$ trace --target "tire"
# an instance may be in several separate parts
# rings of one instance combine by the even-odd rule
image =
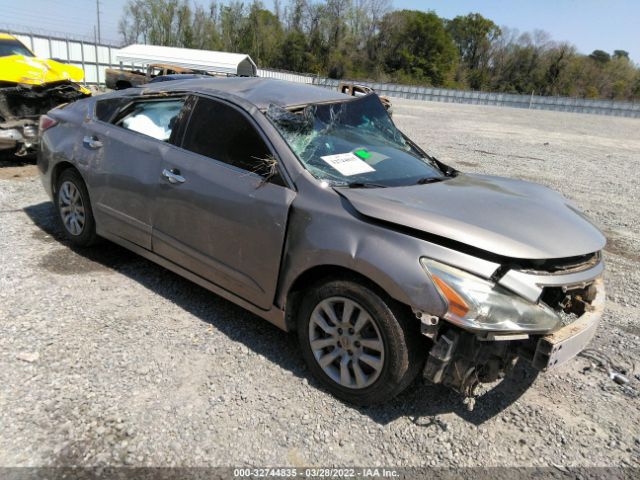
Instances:
[[[303,356],[309,368],[316,378],[335,396],[350,403],[364,406],[388,401],[408,387],[424,364],[426,349],[423,342],[418,322],[396,302],[377,290],[357,281],[345,280],[336,280],[318,284],[305,292],[298,314],[297,329]],[[332,307],[335,317],[333,321],[329,311]]]
[[[55,193],[55,204],[61,226],[66,237],[75,247],[87,247],[95,243],[96,239],[95,220],[93,215],[88,192],[85,183],[77,170],[70,168],[63,171],[57,179]]]

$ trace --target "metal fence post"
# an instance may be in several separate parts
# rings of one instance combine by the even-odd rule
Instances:
[[[86,87],[87,83],[86,78],[86,70],[84,54],[84,41],[81,40],[80,42],[81,48],[81,62],[83,71],[85,74],[84,73],[83,83]]]
[[[98,87],[100,84],[100,77],[99,66],[100,62],[99,59],[99,47],[97,41],[94,45],[95,55],[96,76],[96,83]]]

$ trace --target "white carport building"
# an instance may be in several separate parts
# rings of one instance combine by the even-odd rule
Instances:
[[[243,54],[161,46],[134,44],[123,48],[116,52],[116,60],[122,64],[147,65],[158,64],[169,65],[221,75],[257,76],[257,68],[255,63],[248,55]]]

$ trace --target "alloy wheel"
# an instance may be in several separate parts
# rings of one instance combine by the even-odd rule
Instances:
[[[319,366],[333,381],[344,387],[355,389],[363,389],[373,384],[381,374],[384,364],[384,343],[377,325],[369,313],[357,302],[349,298],[335,296],[323,300],[314,308],[309,321],[309,340],[312,352]]]
[[[80,191],[76,185],[70,181],[64,181],[60,187],[59,198],[59,210],[65,229],[73,235],[77,236],[81,234],[84,228],[85,222],[85,210]]]

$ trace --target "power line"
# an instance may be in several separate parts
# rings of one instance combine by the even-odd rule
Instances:
[[[7,16],[3,16],[5,21],[36,23],[40,24],[44,23],[48,23],[60,27],[60,22],[53,18],[44,16],[29,14],[15,14],[10,12]],[[68,27],[69,26],[80,27],[86,28],[87,26],[86,22],[83,22],[79,20],[65,20],[64,24]]]
[[[86,42],[91,43],[95,42],[95,35],[84,35],[76,33],[70,34],[66,32],[57,31],[39,27],[30,27],[25,25],[0,22],[0,31],[3,31],[11,33],[33,35],[37,37],[51,37],[54,39],[66,39]],[[121,44],[121,41],[115,38],[104,38],[105,44],[113,46],[117,46]]]

